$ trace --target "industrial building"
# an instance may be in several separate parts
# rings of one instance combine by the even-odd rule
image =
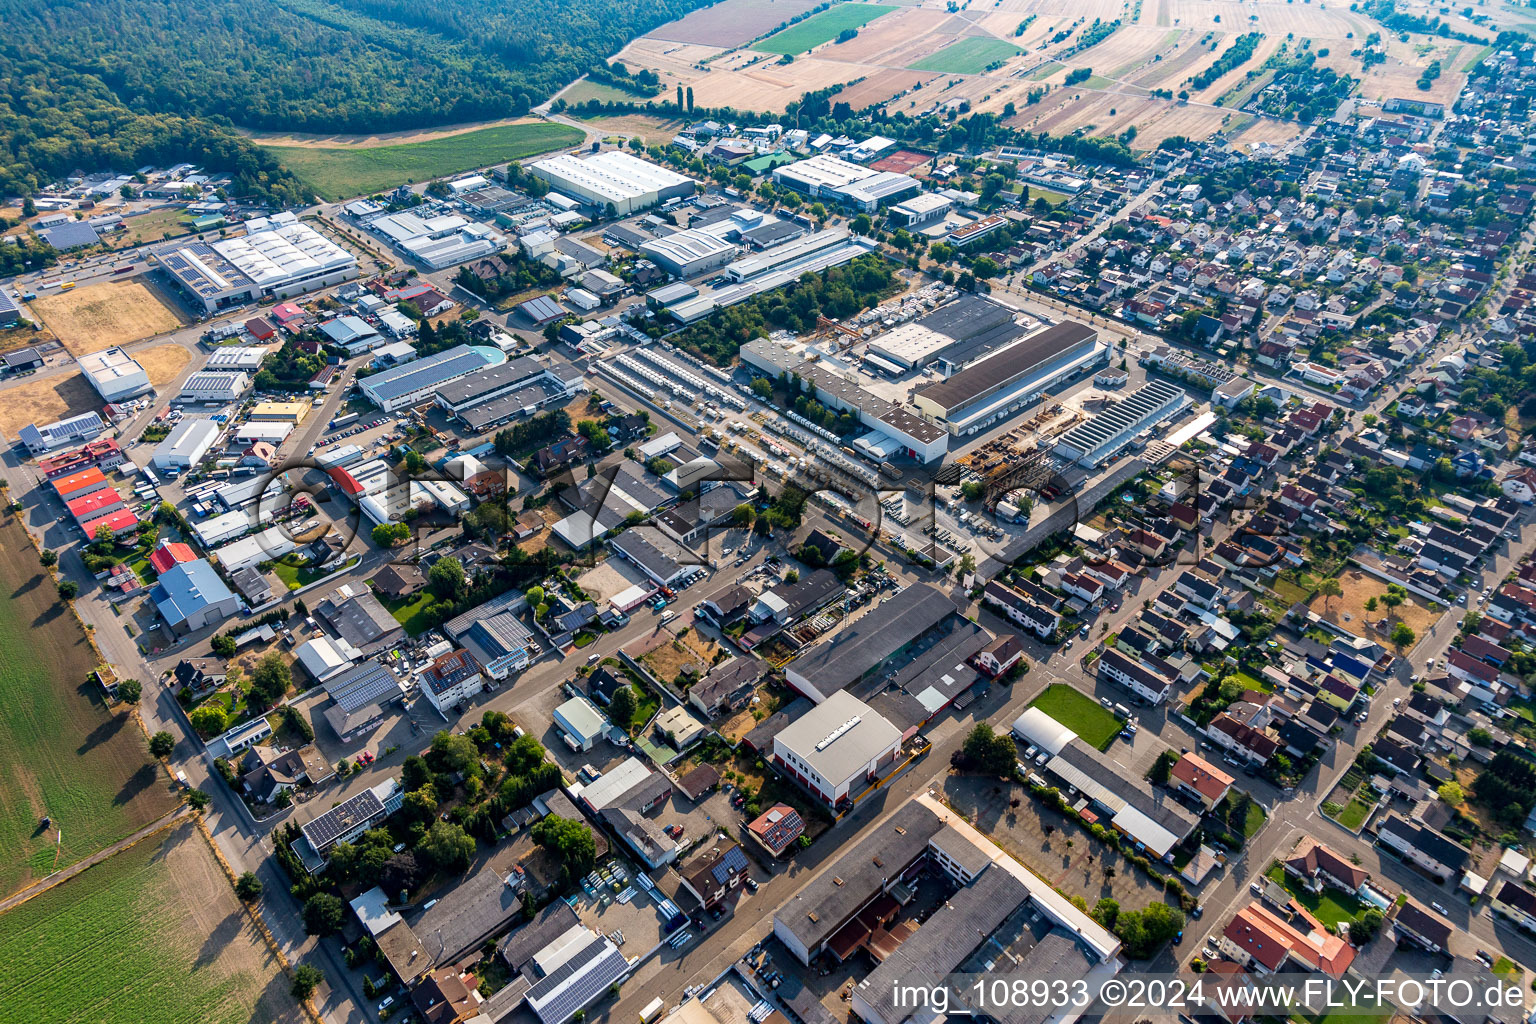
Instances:
[[[1015,321],[1016,311],[985,297],[970,295],[961,297],[916,320],[901,325],[874,338],[868,346],[865,361],[877,370],[895,375],[933,365],[947,378],[975,362],[1008,346],[1028,334],[1028,328]]]
[[[87,441],[97,437],[106,430],[106,424],[97,412],[92,411],[40,426],[28,424],[18,431],[18,439],[33,456],[81,441]]]
[[[79,368],[104,401],[111,403],[124,401],[150,392],[152,388],[144,368],[121,348],[116,346],[81,356],[77,361]]]
[[[886,171],[878,171],[826,154],[822,154],[774,169],[773,178],[776,185],[793,189],[811,198],[824,200],[866,213],[875,211],[879,206],[896,202],[920,191],[920,183],[909,175]]]
[[[469,346],[460,345],[365,378],[358,383],[365,395],[387,413],[423,402],[443,385],[485,368],[487,362],[484,356]]]
[[[727,265],[736,253],[736,247],[715,236],[699,230],[684,230],[659,238],[650,240],[640,246],[640,251],[658,265],[680,278],[687,278]]]
[[[1154,860],[1160,860],[1191,834],[1199,823],[1196,817],[1177,803],[1155,792],[1143,778],[1079,738],[1073,731],[1037,708],[1029,708],[1013,723],[1012,734],[1022,742],[1033,745],[1050,755],[1044,769],[1068,785],[1076,787],[1099,814],[1099,819],[1145,848]]]
[[[441,269],[491,255],[505,248],[507,238],[489,226],[452,213],[424,216],[414,212],[406,211],[376,217],[366,222],[367,228],[385,239],[401,253],[433,270]]]
[[[259,368],[267,353],[265,348],[254,346],[231,346],[218,347],[210,354],[206,364],[206,369],[216,371],[239,371],[254,372]]]
[[[883,460],[899,452],[924,463],[939,459],[947,452],[949,435],[945,428],[929,421],[869,391],[857,383],[812,362],[800,359],[775,342],[762,338],[749,341],[739,350],[743,362],[760,370],[772,380],[784,373],[798,376],[813,389],[819,401],[834,409],[855,411],[862,423],[870,428],[870,433],[855,440],[854,447]]]
[[[685,198],[694,195],[697,184],[695,180],[620,150],[609,150],[583,158],[570,154],[562,154],[529,164],[526,169],[555,191],[603,210],[611,203],[618,216],[626,216],[673,198]]]
[[[873,781],[894,765],[902,743],[902,731],[858,698],[840,690],[774,735],[772,757],[775,765],[833,808],[849,803],[852,792]]]
[[[246,235],[212,242],[177,242],[161,248],[157,254],[160,263],[190,298],[208,314],[227,308],[270,299],[283,299],[345,281],[358,275],[357,257],[288,212],[246,222]]]
[[[151,462],[156,469],[175,472],[186,471],[198,465],[208,453],[220,433],[220,426],[211,420],[203,419],[183,419],[172,431],[170,435],[156,447]]]
[[[440,387],[436,392],[436,404],[478,434],[514,418],[533,414],[546,405],[565,399],[582,384],[583,375],[580,370],[559,359],[548,365],[530,357],[521,357],[498,365],[479,370]]]
[[[1108,358],[1108,348],[1098,341],[1098,332],[1087,325],[1068,320],[1025,337],[945,379],[916,389],[912,395],[915,406],[928,418],[945,423],[951,433],[969,436],[1039,400],[1042,394],[1080,377]]]
[[[946,197],[933,193],[921,193],[891,207],[890,213],[895,222],[910,229],[919,228],[943,220],[952,207],[952,201]]]
[[[873,243],[866,239],[851,237],[846,230],[829,229],[728,264],[723,276],[730,282],[703,294],[667,304],[666,313],[685,324],[704,318],[717,309],[733,305],[756,295],[791,283],[807,272],[814,273],[847,263],[873,250]]]
[[[250,379],[246,373],[237,371],[227,372],[195,372],[184,383],[178,396],[179,401],[185,403],[228,403],[238,400],[250,386]]]
[[[1190,399],[1182,389],[1162,381],[1151,381],[1126,395],[1122,400],[1068,431],[1055,443],[1054,453],[1087,468],[1095,468],[1129,446],[1142,432],[1175,415],[1190,405]]]

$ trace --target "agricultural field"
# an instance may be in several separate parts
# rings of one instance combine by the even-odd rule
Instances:
[[[0,650],[29,655],[0,657],[0,893],[10,893],[107,846],[170,811],[179,803],[166,776],[150,759],[143,733],[125,712],[109,713],[95,684],[86,680],[98,661],[76,619],[57,599],[53,586],[19,524],[8,518],[0,527]],[[38,826],[46,814],[55,824],[46,831]],[[25,1019],[1,1012],[0,1018]]]
[[[225,875],[192,825],[183,824],[148,839],[0,916],[0,954],[8,966],[0,986],[0,1019],[66,1024],[299,1024],[303,1018],[279,966],[239,904]]]
[[[58,338],[72,355],[77,356],[132,342],[177,329],[190,322],[159,297],[155,290],[141,280],[133,278],[86,285],[67,291],[41,294],[29,304],[40,319]]]
[[[558,96],[572,106],[594,100],[605,102],[627,102],[642,101],[656,97],[638,94],[600,82],[583,79],[561,92]]]
[[[1008,60],[1022,52],[1018,47],[998,39],[979,37],[975,37],[959,41],[922,60],[910,65],[910,69],[960,74],[979,74],[986,71],[995,63]]]
[[[579,144],[583,137],[578,129],[554,123],[534,122],[493,127],[416,142],[370,146],[278,146],[262,144],[323,198],[330,200],[372,193],[511,160],[517,160]]]
[[[833,40],[845,30],[856,29],[899,8],[877,4],[843,3],[781,31],[754,45],[754,49],[770,53],[797,55]]]
[[[648,33],[648,38],[726,48],[739,46],[768,33],[795,16],[814,9],[821,0],[735,0],[694,11],[682,18],[659,27]]]

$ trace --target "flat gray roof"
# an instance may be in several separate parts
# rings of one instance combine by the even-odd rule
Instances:
[[[997,390],[1041,365],[1077,346],[1097,339],[1098,332],[1089,326],[1073,321],[1065,321],[1024,339],[946,379],[921,388],[916,393],[948,410],[960,409],[977,398]]]

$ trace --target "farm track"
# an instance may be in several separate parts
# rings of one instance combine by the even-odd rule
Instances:
[[[68,867],[56,872],[0,901],[0,915],[78,875],[89,868],[154,836],[174,826],[192,814],[192,808],[187,805],[182,805],[157,821],[129,836]]]

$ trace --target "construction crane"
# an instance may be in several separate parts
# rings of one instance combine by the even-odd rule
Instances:
[[[855,330],[818,313],[817,326],[811,337],[816,338],[826,337],[832,334],[840,334],[848,340],[844,343],[844,347],[862,340],[862,336]]]

